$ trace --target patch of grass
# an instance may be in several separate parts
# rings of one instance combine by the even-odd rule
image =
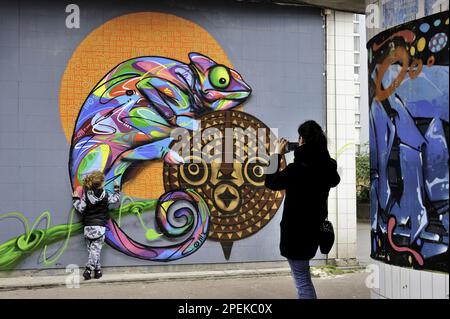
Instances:
[[[350,273],[354,273],[356,271],[352,269],[342,269],[333,265],[322,265],[324,266],[320,266],[312,267],[312,269],[314,269],[321,270],[328,274],[333,275],[338,275]]]

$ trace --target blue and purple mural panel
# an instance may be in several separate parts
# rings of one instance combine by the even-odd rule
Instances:
[[[449,231],[448,219],[449,215],[449,68],[449,53],[448,38],[449,16],[447,11],[401,25],[379,34],[368,43],[369,75],[371,190],[371,234],[372,244],[371,257],[394,265],[424,269],[430,269],[448,272],[449,257],[448,253]]]

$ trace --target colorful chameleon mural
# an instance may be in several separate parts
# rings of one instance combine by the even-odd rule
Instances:
[[[371,256],[384,262],[401,266],[444,271],[449,272],[449,148],[449,46],[448,41],[449,13],[446,11],[390,29],[378,35],[368,43],[369,70],[371,191],[372,249]]]
[[[220,64],[199,53],[189,53],[190,64],[162,57],[141,57],[128,60],[116,66],[97,84],[86,99],[78,116],[72,138],[69,165],[70,177],[73,190],[79,190],[84,175],[94,170],[99,170],[105,173],[107,190],[112,191],[113,183],[123,184],[132,165],[142,161],[161,159],[170,164],[179,164],[184,162],[178,154],[170,149],[172,131],[176,128],[195,130],[198,126],[197,119],[200,115],[210,112],[230,109],[240,104],[250,96],[251,89],[236,71]],[[130,256],[153,261],[169,261],[178,259],[194,253],[205,242],[208,232],[209,210],[197,193],[179,190],[169,192],[161,196],[155,215],[159,227],[163,234],[170,238],[182,238],[181,243],[160,247],[147,246],[130,238],[112,217],[107,226],[106,241],[109,245]],[[174,204],[180,201],[195,203],[194,209],[183,206],[176,208]],[[182,226],[173,224],[171,217],[185,222]]]

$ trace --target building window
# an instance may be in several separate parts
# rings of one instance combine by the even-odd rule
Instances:
[[[359,99],[360,93],[360,83],[355,83],[355,89],[354,93],[355,91],[355,97],[356,95]]]
[[[360,55],[359,53],[355,53],[354,56],[354,64],[359,66],[360,64]]]
[[[360,68],[359,66],[354,66],[354,80],[357,81],[359,80],[359,76]]]
[[[354,51],[356,52],[360,52],[360,39],[359,35],[355,35],[354,38]]]
[[[355,116],[355,125],[360,125],[360,114],[356,113]]]
[[[359,22],[354,22],[353,26],[354,28],[353,32],[355,33],[353,34],[358,34],[359,36]]]
[[[360,113],[360,97],[358,96],[356,97],[355,98],[355,109],[357,113]]]

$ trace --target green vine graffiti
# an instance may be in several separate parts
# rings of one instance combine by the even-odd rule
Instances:
[[[145,235],[147,240],[151,241],[155,240],[161,236],[164,234],[162,234],[157,232],[152,228],[147,228],[141,216],[144,211],[142,207],[139,211],[136,209],[138,206],[136,202],[135,203],[135,212],[134,214],[139,221],[141,225],[141,226],[145,231]],[[121,224],[122,214],[123,208],[122,210],[123,205],[120,206],[118,213],[118,225],[120,228]],[[126,196],[122,199],[122,204],[127,201],[133,202],[133,201],[132,197]]]
[[[353,145],[354,145],[356,144],[352,141],[351,141],[347,143],[342,146],[337,150],[336,159],[337,160],[340,156],[341,155],[345,152],[345,150],[349,148]]]
[[[24,225],[25,229],[25,233],[0,244],[0,270],[6,270],[13,269],[22,260],[39,249],[43,249],[43,263],[46,265],[54,264],[62,255],[67,248],[71,236],[77,235],[83,233],[83,226],[81,222],[73,223],[73,219],[75,212],[73,208],[70,214],[69,224],[57,225],[51,228],[51,215],[47,210],[39,216],[31,227],[28,219],[21,212],[13,212],[0,215],[0,219],[12,217],[20,219]],[[160,236],[154,229],[147,228],[143,222],[141,216],[142,213],[155,210],[158,200],[149,200],[145,201],[137,201],[124,205],[120,205],[120,208],[112,210],[110,212],[111,217],[121,219],[122,216],[133,215],[137,217],[146,231],[146,238],[152,241]],[[51,258],[47,258],[47,247],[52,244],[60,241],[64,239],[64,243],[57,253]],[[40,222],[46,218],[46,224],[44,229],[36,229]],[[126,200],[132,198],[124,198],[122,203]]]

